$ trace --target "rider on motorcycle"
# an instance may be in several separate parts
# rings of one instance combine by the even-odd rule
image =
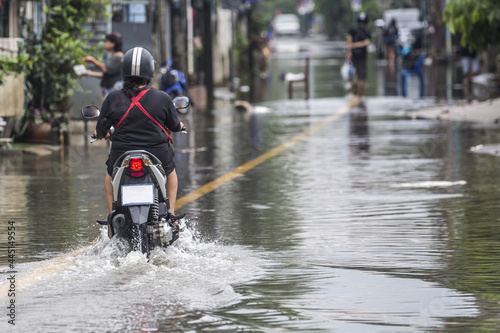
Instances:
[[[113,199],[112,174],[115,161],[125,152],[131,150],[145,150],[153,154],[160,159],[167,177],[166,186],[171,211],[173,215],[177,193],[178,183],[175,167],[172,141],[168,133],[171,131],[176,132],[185,129],[184,125],[179,119],[175,108],[170,97],[164,92],[151,87],[150,83],[153,77],[156,62],[149,51],[141,47],[135,47],[125,53],[122,65],[124,84],[123,89],[111,92],[103,102],[100,115],[97,124],[95,134],[98,139],[111,139],[112,143],[110,153],[106,162],[107,172],[105,179],[105,192],[108,209],[111,213]],[[111,126],[115,128],[113,134],[109,133]]]

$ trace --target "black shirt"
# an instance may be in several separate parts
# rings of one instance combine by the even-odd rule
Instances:
[[[104,138],[112,125],[116,128],[111,137],[112,143],[112,149],[122,150],[141,149],[163,145],[169,145],[168,138],[165,132],[136,106],[133,107],[117,129],[116,126],[128,109],[131,103],[130,97],[129,99],[122,90],[117,90],[111,92],[106,98],[103,103],[96,129],[98,138]],[[162,125],[174,132],[181,130],[180,121],[175,108],[170,97],[165,92],[146,86],[140,90],[151,88],[139,101],[143,108],[155,119]]]
[[[371,34],[369,30],[364,26],[358,26],[352,27],[349,29],[348,34],[352,36],[352,42],[354,43],[366,40],[367,39],[371,39]],[[365,59],[366,57],[367,51],[367,47],[359,47],[357,48],[352,48],[351,51],[352,55],[354,59]]]
[[[105,64],[106,70],[103,74],[101,81],[101,87],[109,89],[113,87],[116,82],[122,80],[122,73],[121,69],[122,65],[123,53],[119,52],[112,56],[107,60]]]

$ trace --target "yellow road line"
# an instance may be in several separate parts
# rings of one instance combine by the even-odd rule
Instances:
[[[316,124],[309,129],[299,134],[282,144],[274,148],[254,159],[234,169],[228,173],[222,176],[177,200],[176,205],[176,209],[180,208],[190,203],[244,173],[275,156],[315,133],[331,122],[348,112],[349,108],[355,105],[358,101],[354,98],[348,105],[341,108],[335,113]],[[89,248],[92,244],[59,257],[48,260],[41,266],[20,279],[16,279],[16,290],[27,287],[34,284],[40,279],[51,276],[63,270],[71,260]],[[0,287],[0,299],[7,296],[10,285],[9,280]]]
[[[70,263],[75,257],[91,247],[93,243],[84,247],[58,257],[57,257],[44,261],[41,266],[32,271],[27,275],[19,279],[17,272],[13,273],[6,272],[7,278],[11,274],[15,274],[15,291],[31,286],[41,279],[52,276],[66,268],[68,263]],[[0,286],[0,299],[6,297],[11,287],[9,281]]]
[[[353,106],[360,101],[356,99],[352,99],[348,105],[343,107],[333,114],[309,129],[299,134],[282,144],[274,148],[252,160],[249,161],[239,166],[228,173],[208,183],[194,191],[182,197],[176,201],[175,209],[178,209],[194,201],[233,179],[275,156],[323,128],[327,124],[333,121],[344,114]]]

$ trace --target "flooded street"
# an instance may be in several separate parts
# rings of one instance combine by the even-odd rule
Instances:
[[[298,52],[273,52],[266,75],[259,84],[254,109],[240,112],[225,104],[215,110],[186,119],[189,133],[174,135],[180,203],[184,197],[208,183],[259,157],[260,161],[196,200],[187,201],[176,213],[186,213],[186,228],[174,246],[153,253],[149,261],[139,253],[125,253],[121,242],[109,239],[95,220],[106,216],[103,184],[108,147],[103,143],[83,145],[82,134],[74,134],[69,148],[46,157],[23,154],[0,155],[1,269],[4,282],[0,284],[1,332],[368,332],[495,332],[500,326],[500,227],[500,166],[496,155],[471,153],[472,146],[500,143],[498,126],[452,123],[411,119],[408,112],[436,105],[438,99],[461,97],[447,80],[455,69],[435,66],[426,68],[426,99],[400,98],[397,77],[390,69],[373,61],[366,89],[365,106],[350,106],[339,71],[343,61],[343,50],[336,43],[306,41],[298,46]],[[279,77],[286,72],[300,72],[306,55],[311,58],[311,100],[305,100],[298,84],[296,98],[288,101],[286,85]],[[8,226],[15,226],[15,263],[8,262]],[[9,323],[10,305],[15,303],[15,326]]]

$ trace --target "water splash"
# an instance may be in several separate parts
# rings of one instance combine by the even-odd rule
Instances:
[[[241,301],[244,296],[235,291],[234,286],[245,283],[264,273],[263,265],[264,261],[252,250],[239,246],[227,246],[215,243],[207,243],[195,238],[193,230],[185,228],[180,237],[173,245],[165,249],[154,249],[149,259],[142,253],[135,251],[130,252],[122,241],[108,238],[104,229],[95,245],[85,252],[66,262],[63,269],[23,290],[18,299],[19,313],[23,312],[23,320],[19,322],[21,331],[42,332],[54,327],[65,327],[67,331],[94,331],[98,328],[105,331],[128,330],[157,327],[157,322],[171,316],[199,310],[203,311],[235,304]],[[25,264],[23,270],[30,271],[30,264]]]

